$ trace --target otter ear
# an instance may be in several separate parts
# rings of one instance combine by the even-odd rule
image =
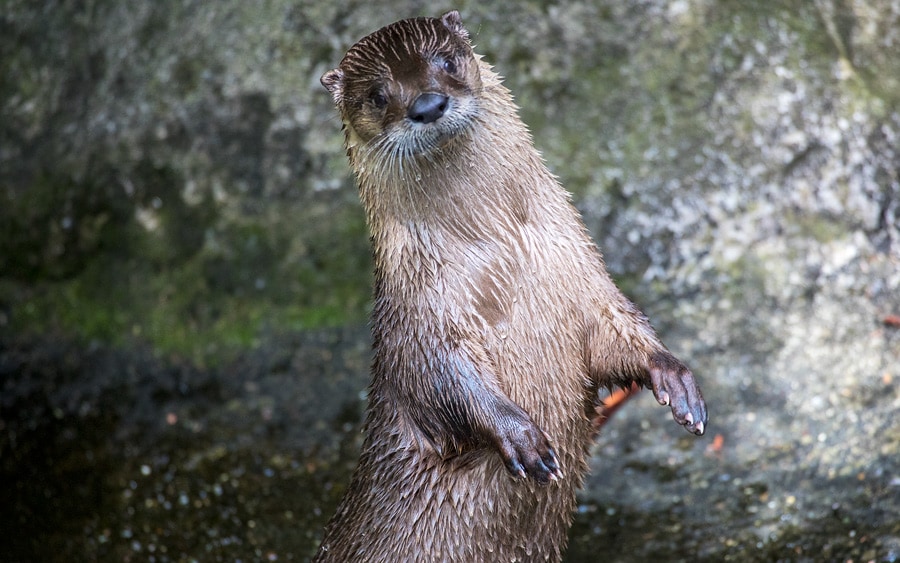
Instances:
[[[343,86],[344,76],[343,72],[340,68],[336,68],[327,72],[321,77],[320,81],[322,84],[331,94],[335,104],[338,105],[341,103],[343,95]]]
[[[468,40],[469,35],[467,30],[463,26],[459,12],[455,10],[445,13],[440,19],[445,27],[452,32]]]

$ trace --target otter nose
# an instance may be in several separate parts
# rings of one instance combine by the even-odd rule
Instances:
[[[443,116],[447,108],[449,97],[441,94],[433,93],[424,93],[419,95],[410,107],[407,114],[410,119],[417,123],[431,123]]]

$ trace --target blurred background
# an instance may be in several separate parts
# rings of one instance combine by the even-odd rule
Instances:
[[[504,76],[551,169],[570,190],[618,283],[651,318],[664,340],[697,374],[711,410],[707,436],[698,440],[677,427],[647,392],[632,399],[602,430],[571,535],[567,561],[894,561],[900,558],[900,75],[900,3],[895,0],[674,0],[552,2],[334,2],[4,1],[0,4],[0,507],[0,561],[303,561],[310,557],[356,463],[369,362],[370,249],[363,215],[344,155],[338,115],[318,80],[359,37],[398,19],[459,9],[478,51]]]

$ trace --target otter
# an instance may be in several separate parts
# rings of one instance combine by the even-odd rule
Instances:
[[[670,406],[675,421],[697,435],[705,433],[707,409],[692,372],[663,345],[643,313],[617,289],[569,196],[546,167],[499,76],[473,49],[458,12],[451,11],[438,18],[409,18],[378,30],[353,44],[338,66],[320,78],[342,116],[345,147],[366,215],[374,251],[373,361],[362,452],[349,488],[325,530],[315,561],[560,561],[585,472],[600,388],[650,386],[659,403]]]

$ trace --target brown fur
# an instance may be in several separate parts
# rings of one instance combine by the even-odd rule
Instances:
[[[578,490],[585,475],[598,387],[650,385],[660,403],[671,404],[675,420],[694,433],[703,434],[707,419],[705,404],[689,370],[665,349],[646,319],[614,285],[570,198],[543,164],[508,92],[492,69],[474,53],[456,11],[440,17],[405,20],[376,31],[353,46],[337,68],[321,78],[342,115],[348,155],[366,212],[375,252],[374,362],[362,455],[349,490],[327,528],[316,561],[560,561]],[[413,107],[423,92],[448,96],[440,118],[417,123]]]

